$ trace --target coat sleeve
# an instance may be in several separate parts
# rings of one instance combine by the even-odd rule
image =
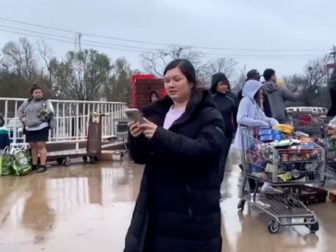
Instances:
[[[131,157],[135,163],[140,164],[144,164],[148,162],[149,158],[149,150],[148,141],[143,135],[137,138],[132,137],[131,134],[129,134],[128,139],[128,143]]]
[[[28,104],[28,101],[26,101],[19,107],[18,111],[17,116],[18,114],[18,118],[20,119],[21,122],[21,120],[25,115],[25,110]]]
[[[54,112],[54,108],[50,100],[47,100],[47,108],[54,116],[55,110]]]
[[[165,129],[161,127],[158,128],[151,141],[151,145],[156,152],[164,153],[164,154],[172,157],[181,161],[191,161],[194,163],[208,165],[210,160],[216,160],[219,158],[224,145],[225,138],[225,134],[222,126],[224,122],[220,119],[206,123],[203,127],[202,127],[196,138],[191,138]]]
[[[275,125],[279,124],[279,123],[276,119],[269,117],[266,116],[264,112],[260,109],[260,113],[263,118],[264,121],[267,122],[268,125],[273,127]]]
[[[250,110],[253,105],[248,99],[243,99],[240,104],[239,107],[237,115],[237,121],[239,125],[241,125],[251,127],[269,127],[269,123],[265,120],[261,120],[267,117],[265,115],[265,114],[258,116],[258,119],[256,119],[252,118],[250,114]]]
[[[295,101],[299,99],[300,95],[298,94],[294,94],[290,92],[290,91],[286,89],[282,89],[282,96],[284,100],[289,101]]]

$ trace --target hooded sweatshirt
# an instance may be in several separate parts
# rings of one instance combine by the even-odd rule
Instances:
[[[43,129],[47,127],[49,127],[49,123],[41,118],[39,114],[42,109],[46,109],[50,112],[48,113],[54,114],[54,110],[52,105],[50,101],[46,99],[37,100],[31,99],[30,99],[26,101],[19,107],[18,114],[20,120],[24,117],[26,117],[25,129],[29,131],[35,131]]]
[[[254,97],[257,92],[262,88],[262,84],[258,81],[254,80],[248,80],[244,86],[242,94],[243,98],[239,105],[237,117],[238,127],[237,133],[235,138],[234,147],[242,151],[243,144],[242,143],[242,127],[249,127],[249,132],[252,136],[252,128],[256,127],[257,128],[269,128],[279,123],[278,121],[272,118],[267,117],[255,100]]]
[[[271,116],[276,119],[281,123],[288,123],[289,120],[288,116],[286,112],[286,108],[285,101],[293,101],[297,100],[299,96],[295,95],[291,93],[287,90],[282,88],[280,88],[275,84],[277,83],[272,82],[268,81],[270,82],[265,82],[263,86],[263,89],[267,97],[268,104],[264,101],[263,106],[264,104],[264,108],[269,108],[269,110],[270,114],[266,113],[269,116]]]

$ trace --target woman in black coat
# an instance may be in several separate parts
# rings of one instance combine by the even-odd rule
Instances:
[[[142,124],[133,122],[129,123],[130,133],[129,145],[131,156],[136,163],[146,164],[139,194],[134,211],[130,227],[126,236],[125,252],[221,252],[221,216],[219,203],[220,193],[220,158],[225,138],[222,118],[207,92],[197,90],[195,71],[191,63],[186,60],[175,60],[166,67],[164,74],[164,80],[167,97],[142,110],[146,121]]]
[[[225,170],[225,166],[227,158],[233,138],[235,131],[236,133],[237,125],[236,119],[238,107],[235,99],[231,95],[231,87],[229,81],[224,73],[219,73],[212,75],[211,86],[211,91],[213,100],[216,106],[220,112],[224,120],[224,123],[226,139],[223,150],[222,159],[224,165],[221,168],[221,180],[223,180]]]

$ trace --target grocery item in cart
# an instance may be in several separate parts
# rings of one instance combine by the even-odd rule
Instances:
[[[270,129],[261,129],[259,132],[259,140],[263,142],[278,141],[279,141],[284,139],[284,135],[279,131]]]
[[[273,125],[273,129],[284,133],[287,134],[292,134],[294,129],[293,126],[286,124],[278,124],[274,126]]]
[[[329,198],[331,202],[335,202],[336,204],[336,191],[330,191],[329,194]]]

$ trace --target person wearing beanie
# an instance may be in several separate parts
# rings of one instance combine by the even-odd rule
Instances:
[[[327,114],[327,116],[332,117],[336,116],[336,69],[335,69],[332,74],[328,83],[330,94],[331,100],[331,104],[332,104]]]
[[[230,96],[231,90],[230,84],[227,78],[224,73],[219,73],[212,75],[211,86],[211,91],[213,100],[216,106],[220,112],[224,120],[225,126],[226,143],[225,144],[222,156],[222,167],[220,175],[222,181],[224,176],[225,166],[226,161],[237,125],[236,122],[237,107],[236,102],[234,98]]]
[[[260,73],[255,69],[253,69],[249,71],[248,70],[247,77],[246,81],[251,80],[255,80],[260,81],[261,75],[260,77]],[[237,104],[239,104],[243,97],[242,93],[243,89],[242,89],[238,92],[237,97],[238,97],[237,100]]]
[[[296,101],[299,97],[299,95],[295,95],[290,92],[285,88],[282,88],[277,85],[277,80],[275,71],[272,69],[266,69],[263,74],[265,81],[263,88],[264,95],[263,98],[263,106],[265,113],[268,117],[272,117],[276,119],[281,123],[288,123],[289,119],[288,115],[286,111],[286,106],[285,101]]]

